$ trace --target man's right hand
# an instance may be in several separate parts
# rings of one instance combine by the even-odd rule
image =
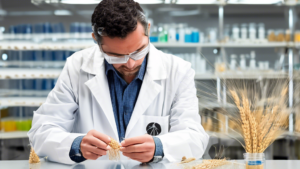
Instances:
[[[94,160],[104,155],[106,155],[106,153],[110,148],[109,144],[111,140],[110,137],[95,130],[91,130],[86,134],[88,135],[84,136],[80,145],[81,152],[85,159]]]

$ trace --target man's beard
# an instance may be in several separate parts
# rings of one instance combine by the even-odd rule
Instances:
[[[128,70],[128,69],[126,66],[122,66],[116,70],[119,72],[122,77],[127,76],[136,76],[138,73],[141,67],[141,65],[135,68],[133,69],[135,70]]]

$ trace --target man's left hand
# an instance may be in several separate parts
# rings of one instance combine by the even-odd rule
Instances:
[[[155,151],[155,143],[152,137],[153,136],[147,135],[142,135],[144,136],[140,136],[126,139],[125,140],[121,142],[121,146],[120,151],[122,151],[124,156],[126,156],[134,160],[141,162],[149,162],[153,158]]]

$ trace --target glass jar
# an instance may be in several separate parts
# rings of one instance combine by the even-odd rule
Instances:
[[[295,42],[300,42],[300,31],[299,30],[295,32],[294,39]]]
[[[288,28],[285,32],[285,41],[287,42],[291,41],[291,34],[289,29]]]
[[[283,30],[277,30],[276,33],[276,41],[280,42],[284,42],[285,41],[285,37],[284,32]]]
[[[223,38],[224,42],[228,42],[230,38],[230,25],[225,25],[224,34],[224,40]]]
[[[271,42],[275,42],[276,40],[276,38],[275,31],[270,29],[269,31],[268,29],[268,41]]]
[[[218,73],[225,72],[226,70],[226,64],[223,62],[222,61],[221,57],[217,57],[215,63],[215,72]]]
[[[246,167],[246,169],[265,169],[266,167],[265,157],[264,153],[244,153],[244,159]]]

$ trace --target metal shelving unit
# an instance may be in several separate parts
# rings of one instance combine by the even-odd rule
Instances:
[[[0,98],[0,108],[3,107],[19,107],[17,106],[24,107],[38,107],[43,104],[46,100],[46,97],[6,97],[4,98]]]
[[[46,42],[42,43],[28,42],[23,42],[15,41],[15,43],[11,41],[9,43],[1,41],[0,42],[0,50],[13,50],[17,51],[36,50],[78,50],[83,49],[94,46],[95,44],[94,42],[90,40],[85,40],[87,41],[77,41],[71,42],[73,41],[59,42]],[[297,47],[295,46],[300,47],[300,44],[296,44],[292,42],[270,42],[258,43],[252,42],[254,43],[246,42],[248,43],[236,42],[229,42],[227,43],[152,43],[155,47],[162,48],[218,48],[222,48],[220,47],[227,48],[276,48]]]
[[[13,139],[24,138],[28,138],[27,133],[27,131],[17,131],[13,132],[0,132],[0,139]]]
[[[61,72],[61,69],[39,69],[21,68],[2,68],[0,74],[0,79],[54,79],[58,77]]]
[[[260,72],[259,75],[252,73],[248,73],[236,72],[229,75],[228,72],[223,74],[196,74],[195,80],[216,80],[219,100],[226,102],[226,86],[221,84],[221,80],[230,79],[266,79],[289,78],[290,82],[289,95],[289,106],[293,107],[293,57],[294,55],[293,50],[300,47],[300,43],[288,42],[268,42],[264,43],[260,42],[247,43],[230,42],[226,43],[153,43],[156,47],[161,48],[220,48],[223,58],[226,58],[225,53],[226,48],[287,48],[289,55],[289,74],[280,72]],[[0,50],[15,50],[19,51],[28,50],[77,50],[87,48],[95,45],[90,34],[67,34],[53,34],[43,36],[42,39],[48,39],[50,42],[34,42],[34,39],[42,38],[40,36],[24,37],[14,37],[10,35],[3,35],[0,42]],[[60,69],[40,69],[37,72],[36,69],[22,68],[13,69],[11,68],[6,68],[0,70],[0,79],[48,79],[57,78],[62,70]],[[9,98],[0,98],[0,106],[40,106],[45,101],[46,97],[29,98],[31,97],[17,97],[19,98],[9,97]],[[221,0],[217,2],[208,4],[204,2],[202,5],[216,5],[219,9],[219,40],[223,40],[224,16],[224,11],[227,5],[235,5],[224,0]],[[292,3],[281,3],[284,5],[289,6],[289,28],[291,32],[292,37],[294,28],[293,21],[294,6],[299,5],[296,3]],[[34,63],[30,62],[0,62],[0,65],[5,66],[16,66],[21,65],[26,66],[44,64],[37,62]],[[0,138],[16,138],[13,133],[0,133]],[[289,130],[290,134],[294,133],[293,126],[293,115],[290,115]],[[171,4],[178,1],[165,0],[164,4]],[[43,2],[43,0],[31,0],[37,3]],[[65,62],[57,62],[58,66],[62,66]],[[52,42],[53,39],[59,39],[63,41],[56,41]],[[201,5],[200,1],[195,5]],[[14,41],[13,39],[19,39],[18,41]],[[20,133],[16,132],[14,133],[17,135]]]

